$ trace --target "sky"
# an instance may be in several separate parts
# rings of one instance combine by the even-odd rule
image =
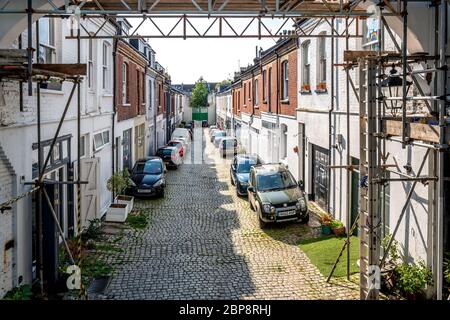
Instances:
[[[156,52],[156,60],[171,74],[172,84],[189,83],[194,83],[202,76],[207,82],[219,82],[226,79],[232,79],[235,71],[252,63],[256,53],[256,46],[266,49],[274,45],[277,40],[272,38],[264,38],[260,40],[253,38],[188,39],[170,39],[152,38],[147,40]],[[158,34],[157,30],[150,22],[146,21],[135,34],[146,35]],[[166,18],[155,21],[165,34],[170,31],[177,21]],[[207,24],[207,19],[198,19],[191,22],[201,34],[206,31],[212,20]],[[243,31],[251,20],[244,20],[234,21],[230,19],[230,23],[237,32]],[[265,22],[270,32],[276,32],[284,21],[269,20]],[[247,30],[247,34],[251,32],[256,32],[257,24],[253,22]],[[142,19],[128,19],[135,29]],[[173,34],[181,34],[182,28],[181,22],[175,29]],[[218,22],[210,29],[211,34],[218,29]],[[226,30],[224,26],[223,33],[228,35],[232,29]],[[187,34],[194,34],[192,28]]]

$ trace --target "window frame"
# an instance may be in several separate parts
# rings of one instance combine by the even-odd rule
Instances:
[[[282,63],[282,101],[289,101],[289,62],[288,60],[284,60]]]
[[[262,90],[263,96],[262,94],[263,102],[264,103],[266,103],[267,99],[267,93],[266,89],[267,85],[267,70],[263,70],[262,75]]]
[[[326,44],[326,38],[323,36],[318,38],[317,51],[317,55],[318,59],[317,64],[318,69],[316,82],[317,80],[317,90],[326,90],[327,82],[327,67]],[[326,35],[325,31],[319,33],[319,35]]]
[[[311,92],[311,75],[309,55],[310,47],[311,42],[308,40],[309,41],[305,41],[302,45],[302,82],[301,91],[304,92]]]
[[[109,75],[110,69],[110,63],[109,54],[111,46],[109,42],[105,41],[103,42],[102,51],[102,88],[103,90],[108,92],[111,90],[110,85]]]
[[[129,68],[127,63],[125,62],[123,62],[122,67],[122,105],[129,105],[129,95],[128,88],[129,72]]]
[[[36,54],[37,56],[37,62],[40,63],[39,59],[41,56],[41,47],[45,57],[45,63],[49,64],[50,63],[54,63],[56,50],[56,45],[55,43],[56,39],[55,20],[50,18],[43,17],[40,18],[38,23],[39,25],[39,49]],[[48,42],[43,42],[44,38],[41,33],[42,27],[42,23],[48,22]],[[46,60],[49,53],[50,55],[50,61]]]
[[[93,144],[94,152],[97,152],[101,150],[111,143],[110,134],[110,130],[108,129],[100,131],[99,131],[93,134]],[[99,135],[101,139],[101,146],[97,146],[96,139]],[[106,142],[105,141],[105,134],[108,138]]]
[[[254,103],[253,103],[255,107],[258,107],[259,103],[258,90],[258,79],[256,79],[255,78],[253,87],[254,89]]]
[[[92,89],[93,84],[94,80],[93,78],[94,64],[93,60],[94,56],[94,39],[90,38],[88,40],[88,52],[87,56],[88,68],[87,74],[88,72],[88,88],[91,89]]]

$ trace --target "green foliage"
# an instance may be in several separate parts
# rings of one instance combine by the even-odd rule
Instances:
[[[330,226],[333,220],[333,218],[330,214],[326,213],[324,213],[320,215],[320,220],[321,224],[326,226]]]
[[[395,271],[396,277],[396,288],[401,294],[405,294],[414,295],[420,293],[426,286],[432,284],[432,273],[431,269],[426,267],[423,261],[421,261],[417,264],[413,264],[403,263],[397,267]]]
[[[34,297],[33,296],[31,285],[24,285],[14,288],[6,293],[6,294],[3,298],[3,300],[30,300]]]
[[[341,221],[337,220],[332,220],[329,224],[332,229],[338,229],[343,227],[343,223]]]
[[[127,169],[116,173],[110,177],[107,181],[107,189],[112,192],[114,192],[117,196],[117,194],[121,194],[125,189],[129,187],[129,181],[130,175]]]
[[[399,246],[398,242],[394,239],[389,250],[388,257],[391,263],[396,264],[401,260],[400,254],[399,251]],[[392,237],[391,233],[385,236],[385,237],[382,241],[382,246],[384,249],[387,248],[388,244]]]
[[[216,90],[220,88],[221,87],[230,85],[233,82],[229,79],[225,79],[227,80],[224,80],[219,83],[217,83],[215,88]]]
[[[148,216],[145,214],[141,212],[137,213],[139,214],[132,214],[128,216],[127,221],[130,226],[136,229],[142,229],[146,228],[149,222]]]
[[[443,267],[444,279],[447,286],[450,290],[450,252],[447,252],[445,255]]]
[[[202,77],[196,83],[194,89],[193,87],[192,95],[190,101],[190,106],[194,108],[207,107],[208,105],[208,90],[206,81],[204,81]]]
[[[87,242],[89,240],[94,240],[96,241],[101,239],[104,234],[104,233],[101,229],[101,220],[99,219],[93,219],[95,220],[90,220],[89,226],[82,232],[81,237],[81,238],[83,242]]]

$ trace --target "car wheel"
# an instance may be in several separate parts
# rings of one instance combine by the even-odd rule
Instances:
[[[300,223],[305,224],[306,224],[310,221],[309,220],[310,217],[308,213],[305,217],[299,219]]]
[[[164,198],[165,194],[165,190],[164,189],[159,193],[159,197]]]
[[[259,224],[260,228],[265,228],[267,225],[267,223],[263,221],[261,217],[261,214],[258,209],[258,216]]]
[[[230,174],[230,179],[231,185],[235,186],[235,184],[233,179]]]

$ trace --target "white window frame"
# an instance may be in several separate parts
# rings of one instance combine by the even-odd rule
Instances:
[[[125,61],[122,65],[122,104],[125,105],[129,104],[128,95],[128,88],[127,90],[128,84],[128,71],[129,73],[128,66],[128,65]]]
[[[94,57],[94,39],[90,38],[89,40],[88,38],[88,52],[87,56],[88,66],[88,88],[92,89],[94,81],[94,61],[93,63]]]
[[[97,152],[101,150],[106,146],[110,144],[110,130],[108,129],[106,130],[100,131],[95,133],[93,136],[93,142],[94,152]],[[96,137],[100,137],[101,139],[101,145],[99,146],[97,146],[96,141]]]
[[[110,82],[109,78],[110,68],[110,58],[109,60],[110,55],[110,51],[111,45],[106,41],[103,42],[102,51],[102,86],[103,90],[109,92],[110,90]]]
[[[302,44],[302,62],[303,66],[302,71],[303,69],[302,76],[302,88],[307,85],[311,86],[311,74],[309,56],[310,45],[310,41],[307,41]]]
[[[288,60],[286,60],[282,62],[282,65],[283,87],[282,94],[283,92],[282,100],[284,101],[288,101],[289,99],[289,64]]]
[[[318,67],[317,80],[317,84],[323,83],[326,84],[327,82],[327,68],[326,47],[326,38],[323,36],[318,38],[318,48],[317,46],[318,53],[317,55],[318,59]],[[326,35],[326,31],[319,33],[319,35]]]
[[[254,87],[253,85],[254,91],[254,106],[256,106],[256,108],[259,104],[258,87],[258,80],[257,78],[254,82]]]
[[[37,53],[37,57],[38,63],[43,63],[39,59],[41,55],[41,48],[46,59],[45,63],[49,64],[50,63],[55,63],[55,55],[56,49],[55,38],[56,34],[55,29],[55,19],[43,17],[39,19],[39,29],[41,33],[43,23],[48,23],[48,38],[49,36],[48,42],[44,42],[44,37],[40,33],[39,42],[39,49]],[[50,58],[50,60],[47,60],[48,55]]]

